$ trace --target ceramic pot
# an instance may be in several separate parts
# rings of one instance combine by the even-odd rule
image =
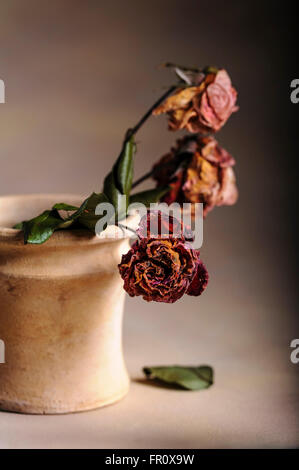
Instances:
[[[67,195],[29,195],[0,197],[0,338],[5,344],[5,363],[0,365],[0,409],[25,413],[50,414],[75,412],[96,408],[116,402],[128,393],[129,379],[124,361],[122,347],[122,320],[125,294],[117,267],[122,254],[129,249],[128,238],[118,239],[99,238],[86,230],[58,231],[44,245],[23,245],[22,232],[10,228],[16,223],[33,217],[57,202],[64,202],[76,205],[82,203],[83,197]]]

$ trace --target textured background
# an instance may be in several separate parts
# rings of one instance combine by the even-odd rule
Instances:
[[[67,417],[29,417],[0,413],[0,446],[171,447],[298,446],[298,366],[290,363],[290,341],[299,336],[296,306],[295,242],[294,217],[296,142],[295,128],[299,107],[290,103],[290,81],[299,75],[296,69],[292,17],[293,2],[285,2],[276,9],[272,2],[264,2],[165,0],[139,1],[51,0],[10,0],[0,4],[0,77],[6,83],[6,105],[0,105],[0,194],[51,192],[70,192],[84,194],[101,189],[102,180],[118,153],[125,129],[135,123],[172,80],[170,72],[157,70],[157,64],[167,61],[193,65],[215,64],[227,68],[239,93],[240,110],[218,135],[220,143],[235,156],[240,198],[236,207],[216,209],[205,223],[202,256],[212,276],[209,288],[200,299],[186,298],[173,306],[147,304],[139,299],[127,299],[125,322],[125,348],[128,365],[133,378],[141,377],[140,369],[144,365],[175,363],[209,363],[215,367],[217,384],[208,391],[196,394],[164,390],[134,381],[130,396],[117,406],[87,414]],[[152,119],[138,136],[139,144],[135,175],[141,175],[161,154],[165,153],[178,135],[168,132],[164,117]]]

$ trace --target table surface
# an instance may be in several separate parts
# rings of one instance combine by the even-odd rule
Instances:
[[[212,286],[210,294],[198,299],[186,298],[173,309],[169,305],[154,307],[138,299],[128,299],[126,304],[125,327],[125,354],[132,382],[130,391],[126,398],[114,405],[93,411],[62,416],[37,416],[0,412],[0,448],[220,448],[292,447],[299,445],[298,420],[299,401],[298,396],[298,365],[291,364],[288,332],[283,331],[278,335],[265,326],[265,315],[260,317],[257,309],[253,309],[249,299],[243,305],[243,312],[237,319],[233,310],[223,312],[231,292],[223,290],[221,296],[214,296],[216,288]],[[215,383],[210,389],[197,392],[174,390],[147,383],[143,379],[141,368],[146,365],[162,364],[211,364],[215,371]],[[235,297],[233,304],[241,300]],[[219,317],[225,314],[225,321]]]

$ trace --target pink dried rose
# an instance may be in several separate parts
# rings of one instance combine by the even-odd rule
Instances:
[[[219,146],[218,142],[212,137],[204,137],[194,136],[193,141],[193,147],[191,147],[190,137],[188,136],[177,141],[177,145],[156,164],[153,169],[153,176],[159,186],[170,185],[170,191],[164,196],[163,201],[169,204],[173,202],[180,202],[203,203],[203,212],[204,218],[215,206],[232,205],[237,201],[238,195],[235,176],[233,168],[235,161],[233,158],[226,150]],[[181,149],[186,147],[187,144],[191,157],[182,166],[178,165],[177,156],[181,154]],[[176,164],[177,169],[175,172],[174,161]]]
[[[236,105],[237,95],[235,88],[231,85],[231,80],[226,70],[221,69],[212,73],[201,74],[196,86],[192,86],[178,89],[176,93],[168,98],[157,108],[153,112],[154,115],[159,115],[163,113],[167,113],[169,118],[169,128],[172,130],[187,129],[189,132],[196,133],[216,132],[224,125],[232,113],[239,109]]]
[[[123,255],[119,267],[119,271],[124,281],[124,288],[130,296],[142,296],[144,300],[171,303],[175,302],[185,294],[197,296],[201,294],[207,286],[208,280],[208,273],[200,258],[199,250],[192,249],[190,242],[186,241],[182,231],[181,237],[176,238],[170,235],[167,239],[163,236],[163,226],[154,237],[142,237],[136,241],[127,254]],[[141,227],[145,225],[149,228],[150,219],[161,217],[164,224],[163,217],[156,212],[146,216],[141,222]],[[175,219],[170,216],[170,226],[176,226],[180,223]],[[167,232],[172,231],[171,227]]]

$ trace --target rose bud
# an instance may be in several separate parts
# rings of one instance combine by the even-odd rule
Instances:
[[[143,237],[136,241],[127,254],[123,255],[119,267],[119,271],[124,281],[124,288],[130,296],[142,296],[144,300],[171,303],[176,301],[186,294],[198,296],[203,292],[207,285],[208,281],[208,273],[199,256],[199,250],[192,249],[188,241],[185,240],[184,235],[178,238],[171,237],[167,238],[162,238],[162,232],[158,234],[158,238],[153,238]],[[150,219],[147,215],[140,223],[147,225]],[[180,223],[175,220],[170,220],[173,226]],[[156,212],[153,217],[157,216]]]
[[[234,159],[226,150],[219,146],[216,140],[212,137],[202,137],[194,136],[193,143],[196,142],[196,149],[190,156],[189,160],[185,160],[181,166],[177,162],[175,174],[173,171],[173,162],[177,160],[177,156],[181,154],[181,148],[186,145],[185,140],[190,141],[190,137],[188,136],[177,141],[177,146],[171,149],[171,152],[161,158],[161,160],[153,167],[153,177],[157,181],[157,185],[170,185],[170,191],[164,196],[163,201],[169,204],[173,202],[180,202],[203,203],[203,212],[204,218],[215,206],[232,205],[237,201],[238,195],[236,184],[235,175],[232,167],[235,163]]]
[[[190,132],[195,133],[216,132],[224,125],[232,113],[238,110],[236,104],[237,94],[236,90],[232,87],[231,80],[226,70],[221,69],[199,75],[202,77],[196,85],[185,88],[179,88],[176,93],[168,98],[158,107],[153,112],[154,115],[159,115],[163,113],[167,113],[169,118],[169,129],[172,130],[186,129]]]

